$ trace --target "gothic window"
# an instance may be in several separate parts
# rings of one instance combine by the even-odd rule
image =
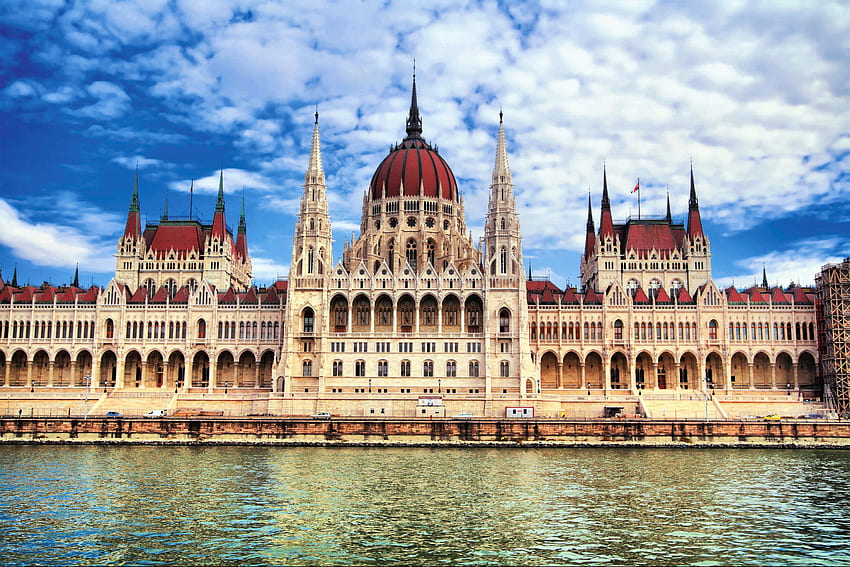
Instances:
[[[426,360],[423,364],[423,376],[426,377],[433,377],[433,361],[429,360]]]
[[[432,326],[436,324],[436,304],[433,298],[427,297],[422,302],[422,322],[423,326]]]
[[[379,360],[377,366],[377,375],[380,377],[386,377],[388,374],[388,361],[384,360]]]
[[[389,299],[383,296],[378,303],[378,309],[379,325],[383,326],[387,326],[391,325],[392,321],[392,305]]]
[[[314,251],[313,247],[309,247],[307,257],[307,273],[311,275],[314,271]]]
[[[410,377],[411,373],[411,364],[409,360],[402,360],[400,367],[400,375],[403,377]]]
[[[356,311],[357,323],[358,326],[364,326],[369,325],[369,321],[370,309],[368,300],[364,298],[360,298],[357,303]]]
[[[156,287],[153,279],[146,279],[143,285],[146,289],[149,297],[153,297],[155,293],[156,289]]]
[[[499,333],[510,333],[510,311],[506,308],[502,308],[499,313]]]
[[[340,360],[334,360],[332,366],[332,375],[335,377],[339,377],[343,375],[343,362]]]
[[[477,297],[471,297],[466,304],[466,316],[467,332],[471,332],[476,333],[480,332],[481,318],[481,304]]]
[[[709,323],[709,339],[712,340],[716,340],[717,338],[717,331],[718,325],[716,320],[711,320]]]
[[[359,360],[355,361],[355,376],[360,377],[366,376],[365,375],[365,361],[363,360]]]
[[[402,300],[400,307],[400,313],[401,325],[404,327],[412,327],[413,323],[414,308],[413,303],[408,297]]]
[[[507,250],[504,246],[500,249],[499,262],[499,272],[503,274],[507,272]]]
[[[308,377],[312,376],[312,361],[310,360],[305,360],[302,364],[302,376],[304,377]]]
[[[106,320],[106,324],[105,335],[107,339],[111,339],[114,338],[114,323],[112,319],[111,318]]]
[[[637,281],[638,280],[633,278],[628,280],[626,284],[626,288],[630,295],[634,296],[635,293],[639,286],[639,282]]]
[[[406,246],[406,260],[414,269],[417,265],[417,245],[415,239],[409,239]]]
[[[510,365],[508,361],[501,361],[500,364],[500,377],[505,378],[509,377],[510,373]]]
[[[445,301],[443,311],[443,324],[447,326],[454,326],[458,324],[458,305],[457,300],[452,297]]]
[[[314,333],[314,311],[308,307],[302,312],[303,326],[303,331],[306,333]]]
[[[433,239],[428,239],[426,248],[428,261],[433,267],[435,264],[435,245]]]
[[[469,376],[472,377],[479,377],[479,362],[477,361],[470,361],[469,364]]]
[[[619,319],[614,322],[614,339],[619,341],[623,339],[623,322]]]
[[[197,338],[202,339],[206,339],[206,323],[204,319],[199,319],[197,323]]]

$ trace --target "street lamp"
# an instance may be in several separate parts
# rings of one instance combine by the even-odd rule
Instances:
[[[227,381],[225,381],[224,386],[224,393],[227,394],[228,390],[229,382]]]
[[[705,421],[708,421],[708,405],[710,397],[710,389],[712,382],[712,378],[706,374],[704,378],[705,384]]]
[[[86,375],[84,376],[86,383],[85,399],[84,412],[84,419],[87,419],[87,410],[89,390],[90,385],[91,377],[90,375]]]
[[[438,393],[441,393],[441,379],[438,378]]]
[[[371,378],[369,378],[368,381],[368,392],[371,393]]]

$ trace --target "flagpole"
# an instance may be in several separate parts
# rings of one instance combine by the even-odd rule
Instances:
[[[638,205],[638,219],[639,221],[641,217],[640,212],[640,192],[639,183],[639,179],[638,177],[636,186]]]

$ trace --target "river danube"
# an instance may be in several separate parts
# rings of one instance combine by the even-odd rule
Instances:
[[[559,565],[563,564],[836,565],[850,564],[850,451],[683,449],[284,448],[272,447],[0,446],[0,556],[6,565],[195,564],[312,565],[461,564]]]

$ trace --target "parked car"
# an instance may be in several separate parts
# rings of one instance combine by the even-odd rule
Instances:
[[[323,420],[330,420],[332,416],[329,412],[319,412],[310,416],[314,419]]]
[[[472,413],[466,412],[461,412],[454,416],[456,418],[461,418],[466,419],[474,417]]]
[[[801,419],[824,419],[827,417],[821,414],[805,414],[807,415],[802,415],[798,417]]]
[[[147,412],[142,416],[145,418],[161,418],[167,416],[167,411],[163,409],[157,410],[151,410]]]
[[[119,412],[115,411],[107,411],[105,415],[108,418],[121,418],[122,416],[123,415]]]
[[[764,420],[770,420],[768,421],[777,420],[782,420],[781,415],[777,414],[770,414],[763,417]]]

